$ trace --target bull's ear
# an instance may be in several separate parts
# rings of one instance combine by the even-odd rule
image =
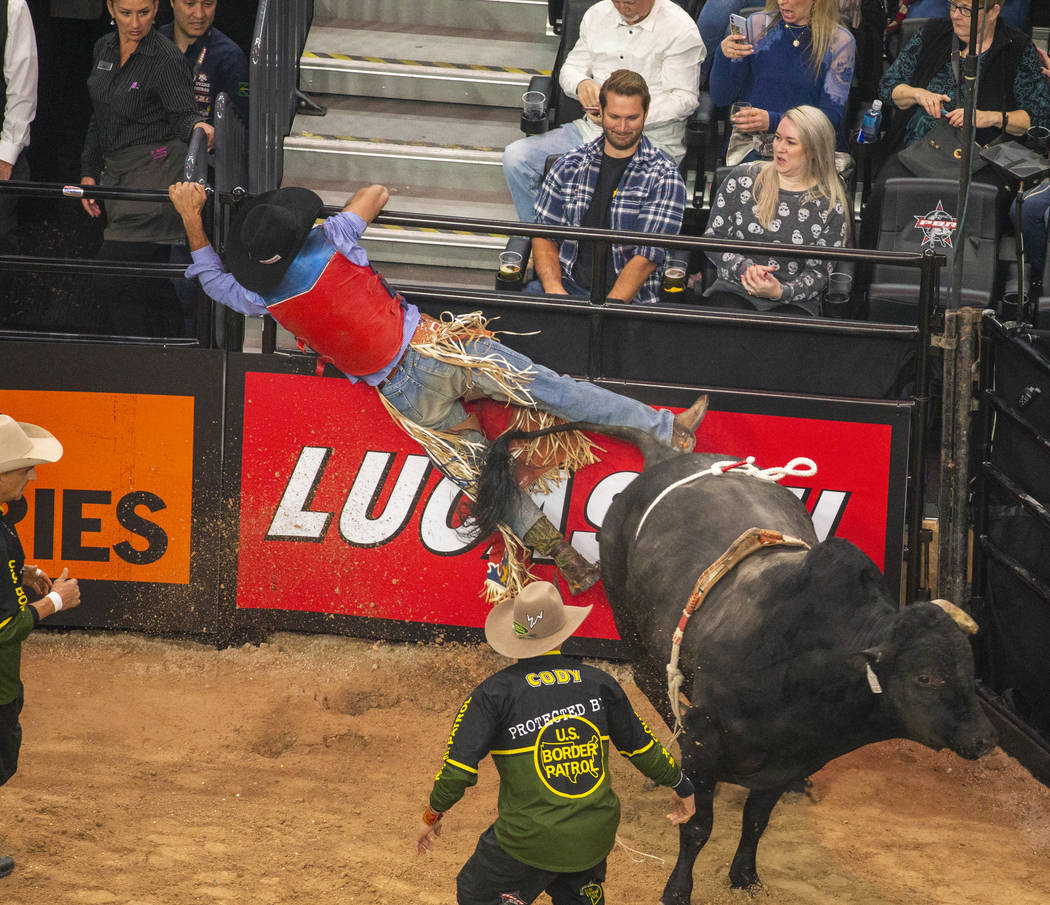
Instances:
[[[864,671],[871,691],[875,694],[881,694],[883,691],[877,675],[873,667],[881,662],[884,656],[884,649],[876,647],[863,650],[853,655],[851,661],[857,669]]]

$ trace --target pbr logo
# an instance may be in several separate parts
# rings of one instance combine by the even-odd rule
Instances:
[[[560,797],[579,798],[589,795],[600,785],[604,778],[604,758],[600,732],[591,722],[580,717],[565,717],[548,723],[540,732],[537,738],[535,753],[536,770],[545,786]]]
[[[938,201],[936,208],[923,215],[915,215],[916,223],[915,228],[922,230],[924,237],[920,247],[942,245],[946,247],[952,247],[952,233],[956,230],[958,223],[957,219],[943,209],[942,201]]]

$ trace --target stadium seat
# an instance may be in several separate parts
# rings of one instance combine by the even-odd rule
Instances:
[[[947,263],[941,272],[940,290],[942,299],[949,290],[955,252],[958,245],[956,200],[959,184],[951,179],[894,178],[887,180],[875,248],[885,251],[927,252],[946,255]],[[967,234],[965,281],[962,290],[962,304],[986,307],[1001,291],[998,263],[1001,233],[997,187],[990,184],[973,182],[967,212]],[[877,264],[874,269],[868,295],[869,321],[915,324],[918,316],[919,276],[916,268]]]

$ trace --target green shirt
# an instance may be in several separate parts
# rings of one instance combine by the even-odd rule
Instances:
[[[557,652],[522,660],[487,679],[465,700],[453,724],[445,757],[431,793],[430,806],[439,812],[449,809],[477,779],[478,762],[490,753],[500,776],[499,813],[492,830],[505,853],[530,866],[558,873],[586,870],[602,861],[613,848],[620,815],[620,802],[612,788],[608,770],[609,741],[644,774],[661,785],[676,786],[682,779],[682,770],[634,711],[621,686],[609,674]]]

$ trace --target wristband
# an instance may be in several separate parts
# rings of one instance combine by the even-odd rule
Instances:
[[[441,819],[443,815],[443,812],[438,812],[432,809],[428,804],[425,809],[422,816],[423,823],[428,826],[432,826],[438,823]]]
[[[55,613],[63,610],[63,605],[61,595],[56,591],[51,591],[46,596],[46,598],[51,600],[54,606]]]
[[[1002,120],[1001,131],[1006,132],[1008,124],[1008,114],[1005,110],[1002,113]]]

